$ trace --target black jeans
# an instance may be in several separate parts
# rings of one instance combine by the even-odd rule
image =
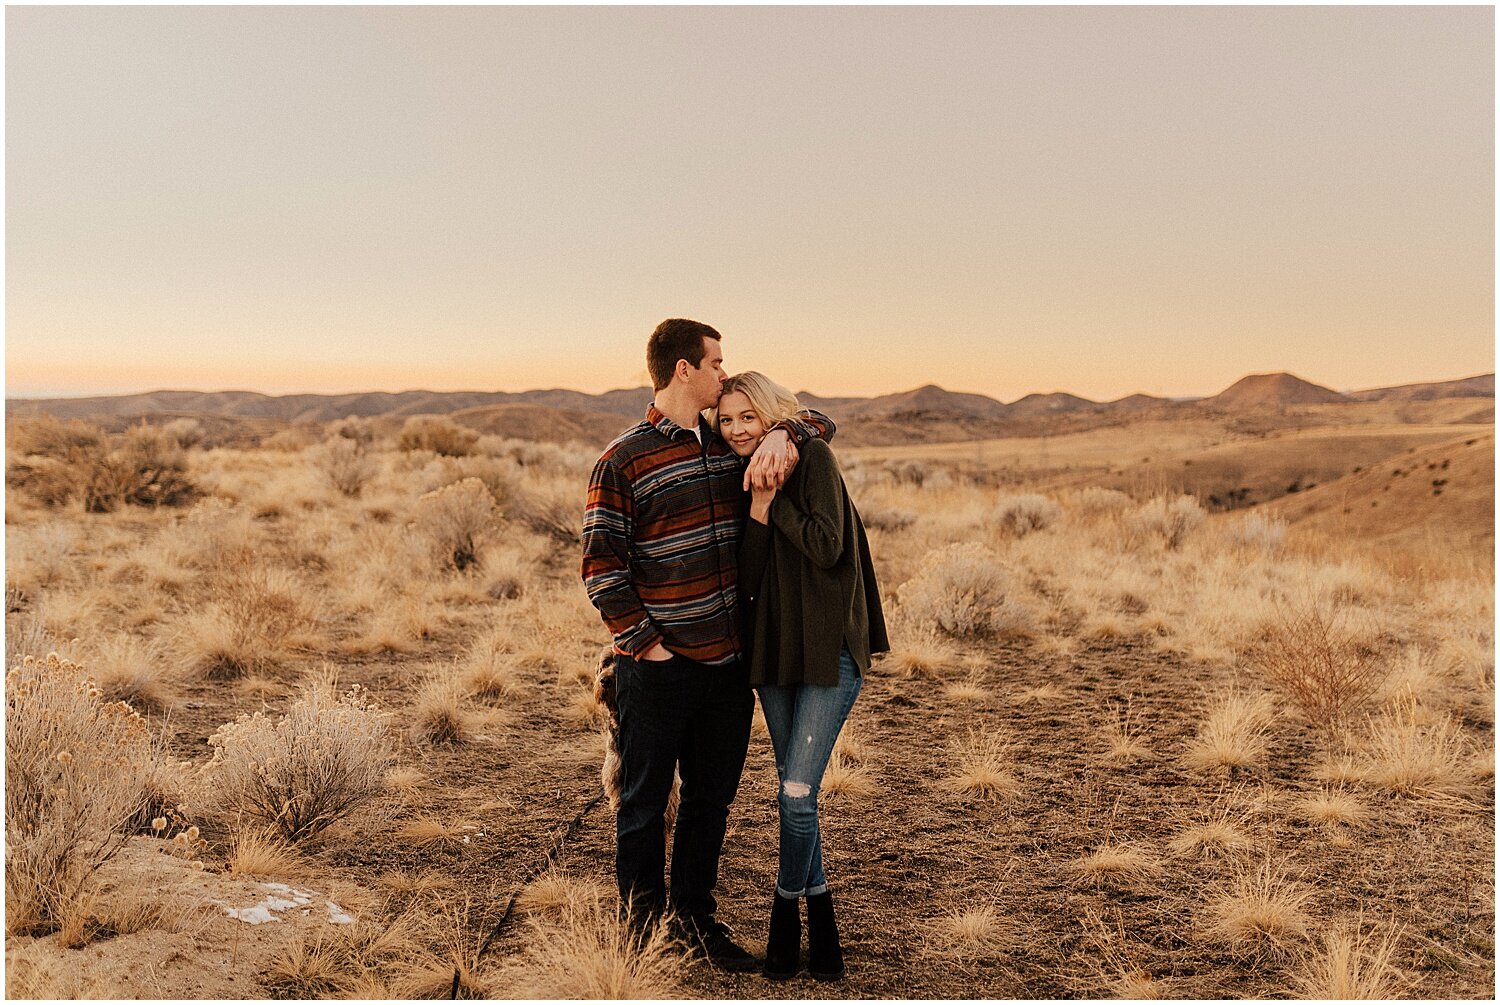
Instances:
[[[671,875],[671,907],[685,921],[702,924],[712,919],[717,905],[713,896],[730,805],[736,793],[746,757],[754,704],[746,670],[737,663],[721,667],[707,666],[679,656],[660,662],[640,661],[618,654],[615,665],[620,727],[619,751],[622,763],[621,796],[616,822],[616,869],[622,911],[629,909],[634,922],[641,925],[660,915],[667,902],[665,886],[665,814],[676,768],[682,779],[674,836]]]

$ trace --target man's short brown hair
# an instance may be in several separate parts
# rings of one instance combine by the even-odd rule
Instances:
[[[722,336],[712,327],[690,319],[672,318],[661,322],[649,338],[647,348],[647,368],[655,390],[661,390],[670,384],[677,360],[685,360],[696,369],[701,365],[705,352],[704,337],[720,341]]]

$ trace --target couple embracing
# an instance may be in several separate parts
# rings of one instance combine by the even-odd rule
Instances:
[[[742,972],[760,965],[767,977],[786,980],[801,969],[802,901],[806,900],[808,972],[822,981],[840,978],[844,964],[829,884],[823,867],[816,795],[837,736],[858,694],[872,654],[889,649],[879,595],[864,529],[828,445],[836,426],[765,376],[754,372],[725,377],[720,333],[694,320],[670,319],[659,324],[647,343],[647,361],[655,396],[644,421],[620,435],[604,450],[591,475],[583,536],[583,579],[613,638],[622,770],[616,826],[616,871],[623,917],[641,932],[670,912],[682,940],[722,969]],[[736,943],[715,913],[718,866],[728,815],[746,758],[755,698],[758,691],[773,744],[779,783],[780,853],[763,963]],[[665,881],[665,817],[676,773],[682,779],[672,856],[670,894]]]

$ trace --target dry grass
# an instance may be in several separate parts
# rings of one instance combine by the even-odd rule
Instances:
[[[846,763],[862,763],[868,759],[869,751],[859,733],[850,724],[846,723],[841,730],[834,744],[833,753],[838,756]]]
[[[1350,827],[1364,826],[1369,822],[1370,812],[1367,806],[1355,796],[1341,789],[1322,791],[1297,799],[1292,805],[1295,812],[1304,819],[1313,823],[1331,827],[1342,825]]]
[[[1400,969],[1396,961],[1399,933],[1364,931],[1361,922],[1357,919],[1326,931],[1318,948],[1303,954],[1291,974],[1291,991],[1296,997],[1314,1000],[1346,1001],[1351,1000],[1386,1000],[1407,996],[1415,982]]]
[[[849,762],[841,753],[836,752],[831,755],[823,776],[819,791],[822,795],[831,796],[866,797],[874,795],[879,791],[879,787],[866,767]]]
[[[682,995],[680,976],[686,963],[683,951],[670,940],[665,924],[656,926],[649,937],[637,945],[624,924],[616,918],[612,903],[568,910],[557,920],[532,918],[520,957],[503,972],[503,979],[496,982],[505,996],[521,999],[584,999],[601,1000],[674,998]]]
[[[1360,772],[1363,781],[1403,795],[1442,799],[1471,797],[1475,788],[1471,744],[1450,714],[1434,715],[1418,703],[1409,700],[1398,703],[1390,712],[1367,720],[1366,735],[1362,738]]]
[[[205,606],[189,614],[177,627],[175,645],[186,671],[214,680],[224,680],[278,669],[299,652],[319,648],[323,641],[315,632],[319,618],[309,599],[309,590],[292,574],[284,570],[256,567],[215,588],[214,598]]]
[[[1002,734],[971,729],[966,736],[950,745],[949,756],[953,771],[941,781],[945,787],[961,796],[991,800],[1014,797],[1022,791],[1022,785],[1010,769],[1012,746]]]
[[[944,685],[943,694],[950,699],[958,702],[978,704],[987,704],[995,698],[992,693],[975,680],[965,680]]]
[[[347,955],[332,938],[318,937],[304,935],[297,938],[271,961],[267,974],[267,986],[280,997],[305,999],[324,998],[342,990],[352,976]]]
[[[398,894],[417,895],[444,893],[456,889],[458,884],[456,879],[437,870],[428,870],[421,872],[410,872],[393,870],[381,873],[377,880],[379,884]]]
[[[1014,700],[1019,703],[1049,703],[1064,697],[1065,691],[1051,682],[1041,684],[1021,689],[1015,692]]]
[[[421,687],[408,713],[412,735],[420,741],[431,744],[463,744],[472,740],[477,723],[475,715],[465,706],[466,690],[461,681],[445,671],[437,671],[429,676]]]
[[[1197,819],[1186,822],[1169,843],[1168,848],[1174,855],[1185,856],[1238,853],[1251,847],[1250,835],[1251,817],[1249,812],[1236,806],[1230,799],[1221,799]]]
[[[405,800],[409,801],[421,795],[429,781],[428,776],[418,768],[411,766],[398,766],[387,771],[385,778],[386,785]]]
[[[1081,954],[1090,973],[1086,994],[1101,986],[1111,992],[1115,998],[1129,1000],[1155,1000],[1171,997],[1174,988],[1172,980],[1156,978],[1139,959],[1139,953],[1128,937],[1123,920],[1117,918],[1114,927],[1108,926],[1092,908],[1085,908],[1080,922],[1091,951]]]
[[[1212,937],[1241,949],[1285,949],[1306,936],[1310,919],[1305,909],[1315,892],[1290,876],[1287,860],[1268,857],[1257,863],[1238,867],[1230,881],[1211,894],[1207,906],[1208,932]]]
[[[112,635],[96,646],[90,661],[91,672],[97,686],[106,699],[126,702],[136,709],[160,711],[172,706],[176,693],[175,676],[166,665],[160,646],[153,642],[145,642],[127,635]]]
[[[1207,770],[1246,768],[1265,760],[1268,744],[1267,734],[1275,715],[1275,709],[1267,695],[1230,688],[1217,691],[1209,697],[1205,715],[1194,739],[1187,746],[1183,760],[1192,768]]]
[[[307,864],[291,845],[264,831],[251,829],[242,831],[234,837],[227,858],[227,871],[233,874],[263,876],[278,879],[295,879],[304,872]]]
[[[1107,746],[1105,757],[1113,763],[1126,764],[1151,755],[1150,749],[1141,742],[1142,731],[1132,723],[1132,711],[1127,700],[1125,706],[1116,705],[1110,706],[1108,719],[1101,728]]]
[[[998,956],[1006,950],[1008,940],[1014,935],[1013,926],[1004,916],[997,904],[989,903],[954,908],[926,922],[923,926],[925,951],[941,956],[959,959],[974,959]]]
[[[957,650],[947,643],[935,638],[919,636],[915,643],[893,651],[881,659],[879,668],[909,678],[921,677],[934,678],[940,676],[944,671],[957,666],[960,661],[960,655]]]
[[[1131,881],[1146,878],[1158,871],[1159,866],[1154,856],[1146,849],[1138,845],[1129,843],[1116,844],[1108,843],[1085,855],[1070,866],[1073,873],[1083,882],[1098,883],[1113,881]]]
[[[600,910],[610,902],[614,895],[613,890],[596,881],[577,878],[554,868],[536,878],[522,890],[517,900],[517,908],[527,914],[544,916],[563,921],[570,912]]]
[[[402,839],[420,845],[455,845],[462,844],[467,832],[472,829],[471,825],[445,823],[434,816],[420,816],[407,821],[397,829],[396,834]]]

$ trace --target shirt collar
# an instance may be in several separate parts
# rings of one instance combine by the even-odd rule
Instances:
[[[693,431],[681,426],[659,410],[653,402],[648,405],[646,416],[646,421],[669,439],[677,439],[679,432],[698,441],[698,437]],[[702,421],[700,416],[699,428],[702,429]]]

